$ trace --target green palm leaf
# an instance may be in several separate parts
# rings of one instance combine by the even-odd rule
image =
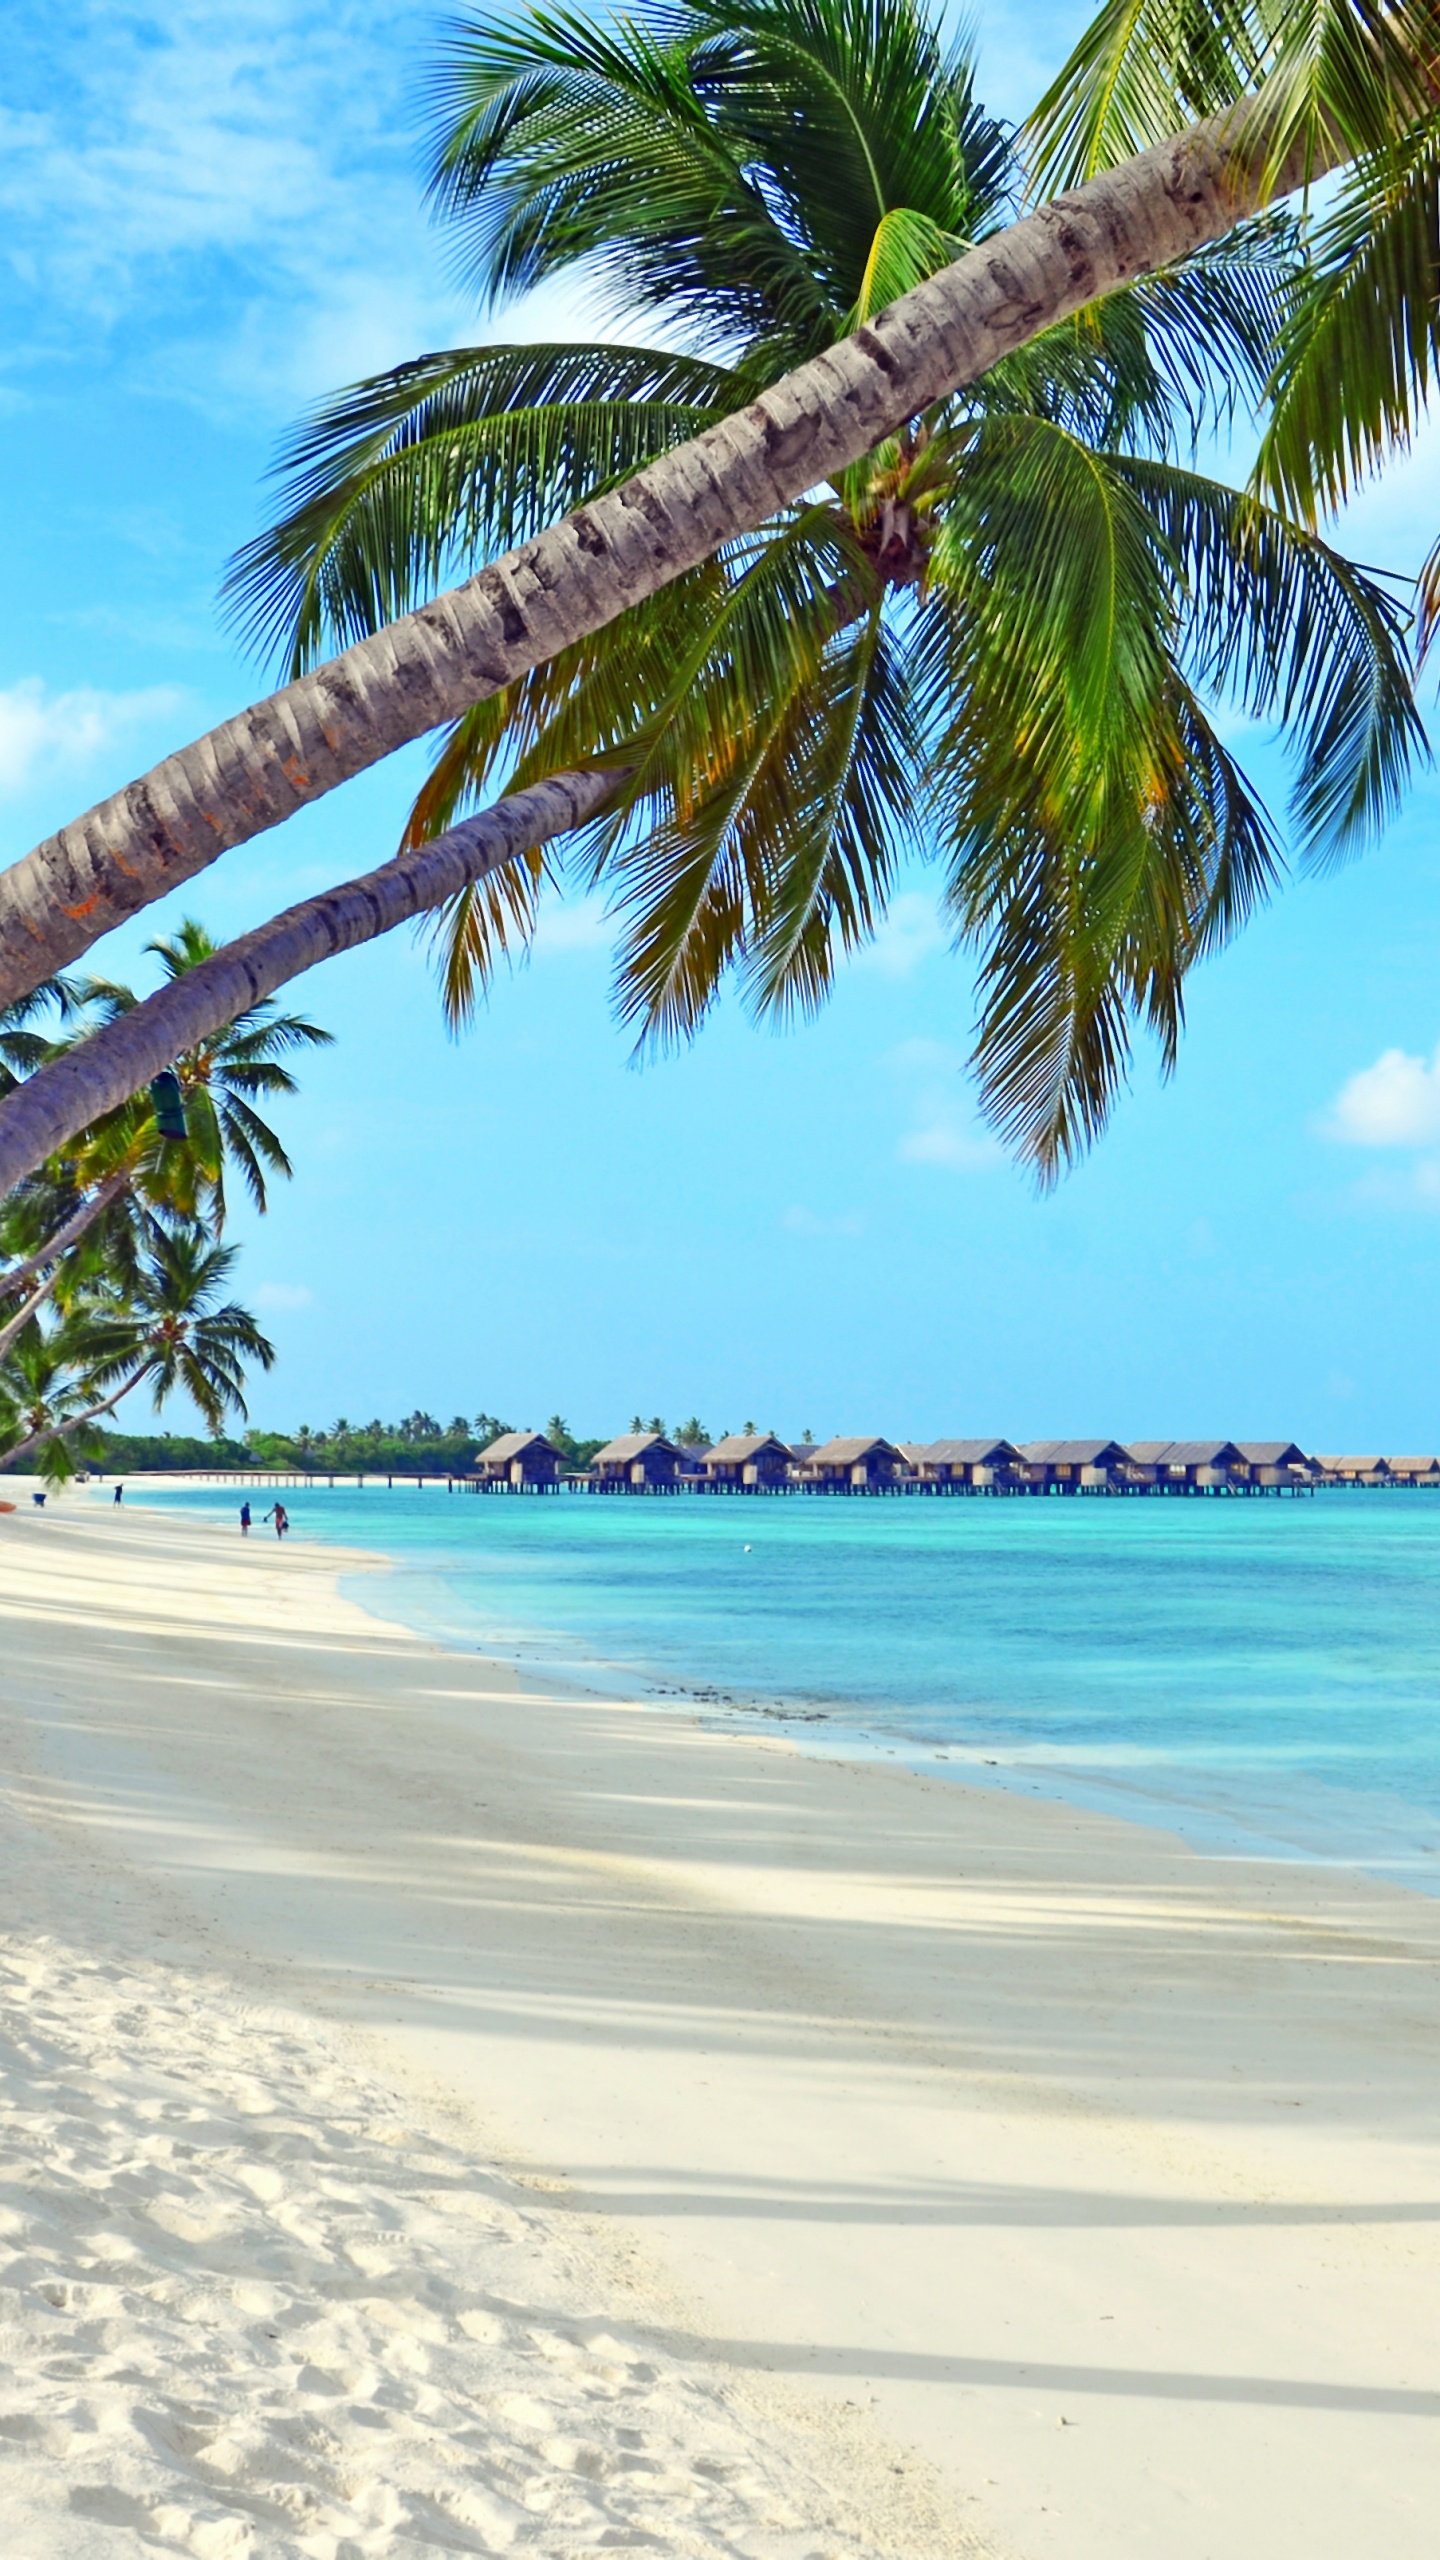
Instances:
[[[1292,813],[1311,862],[1349,853],[1375,835],[1393,813],[1416,764],[1429,754],[1406,663],[1407,614],[1382,583],[1274,510],[1196,474],[1119,457],[1111,467],[1143,498],[1180,568],[1181,648],[1206,690],[1241,703],[1252,716],[1283,722],[1299,749]]]
[[[1396,446],[1408,446],[1425,407],[1435,363],[1437,297],[1440,293],[1440,122],[1426,120],[1383,154],[1366,156],[1348,172],[1333,207],[1313,229],[1308,282],[1282,336],[1272,381],[1272,408],[1257,466],[1257,483],[1294,513],[1311,522],[1320,509],[1336,509]]]
[[[303,424],[276,466],[292,487],[290,512],[235,558],[223,589],[233,619],[256,648],[285,651],[291,673],[401,613],[470,563],[507,549],[750,396],[746,376],[696,358],[626,346],[536,346],[463,348],[419,359],[342,393]]]
[[[1106,0],[1028,121],[1028,158],[1034,192],[1045,197],[1163,142],[1188,123],[1234,109],[1235,145],[1272,177],[1299,150],[1319,154],[1337,138],[1344,157],[1383,149],[1430,105],[1436,26],[1433,9],[1412,0],[1243,0]]]

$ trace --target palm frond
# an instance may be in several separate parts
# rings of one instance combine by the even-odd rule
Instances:
[[[974,1054],[983,1104],[993,1124],[1047,1185],[1095,1143],[1128,1079],[1132,1023],[1143,1022],[1158,1040],[1165,1068],[1173,1066],[1182,1023],[1184,978],[1197,959],[1227,937],[1269,892],[1281,866],[1266,816],[1188,687],[1176,678],[1168,683],[1169,739],[1142,801],[1115,790],[1084,846],[1022,816],[1005,837],[979,830],[958,847],[947,898],[958,932],[980,950],[980,1008]]]
[[[1241,0],[1103,0],[1063,67],[1033,110],[1024,135],[1033,194],[1043,199],[1149,149],[1187,123],[1215,113],[1244,96],[1261,76],[1266,47]]]
[[[942,229],[927,216],[902,207],[884,211],[876,228],[863,271],[859,294],[842,324],[844,333],[851,334],[887,305],[953,262],[969,244],[964,239]]]
[[[1134,447],[1164,455],[1230,429],[1238,414],[1259,410],[1269,380],[1277,339],[1297,299],[1303,267],[1301,228],[1291,217],[1273,214],[1246,226],[1178,268],[1160,270],[1059,324],[995,366],[974,393],[955,406],[975,415],[1010,409],[1053,419],[1086,442],[1110,452]]]
[[[1106,0],[1028,121],[1027,155],[1034,193],[1048,197],[1167,139],[1191,122],[1233,110],[1236,158],[1253,164],[1263,184],[1308,151],[1318,165],[1386,148],[1431,105],[1437,26],[1431,0]]]
[[[1335,202],[1313,228],[1306,284],[1281,338],[1271,384],[1271,410],[1256,469],[1257,485],[1309,523],[1324,509],[1336,509],[1395,449],[1408,447],[1426,404],[1436,359],[1437,299],[1440,295],[1440,121],[1426,119],[1386,153],[1366,155],[1347,172]]]
[[[748,375],[702,359],[630,346],[542,345],[461,348],[421,358],[340,394],[305,421],[275,466],[288,500],[283,518],[238,554],[226,574],[221,596],[244,639],[265,654],[284,652],[290,673],[299,673],[324,651],[372,632],[478,561],[504,551],[699,430],[752,393]]]
[[[1291,810],[1310,863],[1345,855],[1375,836],[1393,814],[1416,766],[1429,752],[1414,698],[1407,644],[1408,614],[1383,583],[1272,508],[1196,474],[1134,458],[1113,463],[1159,526],[1180,570],[1181,647],[1201,686],[1244,707],[1253,717],[1281,722],[1294,741],[1298,767]]]

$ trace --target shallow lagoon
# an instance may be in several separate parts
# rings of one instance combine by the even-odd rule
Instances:
[[[435,1488],[317,1485],[285,1494],[297,1535],[380,1550],[393,1562],[384,1582],[354,1576],[353,1596],[432,1635],[573,1677],[742,1719],[778,1716],[802,1743],[888,1754],[1165,1823],[1212,1850],[1334,1858],[1440,1892],[1440,1495],[1402,1492],[1249,1499],[715,1498],[472,1497]],[[231,1488],[148,1489],[132,1478],[127,1497],[236,1516]]]

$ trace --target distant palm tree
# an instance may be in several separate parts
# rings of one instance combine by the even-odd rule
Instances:
[[[1140,1020],[1174,1061],[1187,972],[1266,896],[1280,864],[1267,816],[1210,715],[1217,693],[1290,728],[1300,756],[1295,821],[1308,844],[1348,844],[1389,812],[1419,742],[1396,604],[1302,525],[1206,476],[1194,456],[1209,429],[1258,396],[1298,278],[1293,233],[1265,222],[1066,321],[608,626],[477,704],[452,730],[411,820],[412,839],[442,830],[506,770],[515,786],[598,761],[617,779],[584,858],[624,918],[618,1001],[646,1039],[689,1036],[732,971],[762,1014],[818,1004],[843,953],[872,934],[906,854],[934,855],[953,926],[981,955],[977,1065],[989,1113],[1045,1177],[1085,1147],[1110,1110]],[[921,0],[661,0],[617,21],[550,7],[469,20],[453,34],[438,80],[434,189],[484,306],[551,279],[598,274],[637,332],[658,316],[686,345],[480,345],[423,357],[341,395],[304,427],[290,453],[291,510],[235,564],[232,597],[296,671],[405,612],[438,587],[746,404],[1006,223],[1019,185],[1014,150]],[[498,948],[529,931],[545,867],[538,855],[461,892],[444,922],[444,988],[451,1019],[465,1018]]]
[[[0,1009],[0,1100],[13,1091],[18,1084],[44,1064],[54,1051],[54,1033],[36,1027],[41,1018],[53,1010],[64,1021],[77,1010],[79,1001],[76,983],[60,975],[39,984],[30,994]]]
[[[301,1015],[283,1013],[265,999],[223,1025],[210,1039],[175,1060],[189,1134],[185,1159],[192,1210],[205,1216],[217,1237],[226,1221],[226,1165],[237,1167],[256,1208],[263,1214],[267,1206],[266,1174],[291,1179],[293,1168],[281,1140],[256,1108],[257,1098],[296,1093],[296,1080],[280,1062],[285,1054],[331,1044],[334,1036]],[[165,979],[172,983],[213,956],[219,947],[198,920],[186,918],[171,935],[146,944],[146,953],[159,959]],[[82,983],[81,997],[106,1020],[133,1009],[138,999],[129,988],[114,982],[92,980]]]
[[[137,1387],[148,1383],[157,1414],[176,1391],[187,1392],[211,1431],[219,1433],[228,1415],[246,1416],[243,1388],[247,1361],[268,1371],[276,1352],[246,1309],[221,1297],[236,1260],[235,1248],[218,1245],[195,1226],[158,1234],[141,1268],[128,1281],[123,1299],[103,1291],[48,1330],[34,1317],[12,1352],[16,1386],[33,1379],[42,1391],[27,1410],[13,1385],[8,1398],[20,1434],[0,1456],[0,1468],[8,1470],[62,1437],[68,1441],[108,1414]]]
[[[5,1203],[0,1213],[0,1253],[8,1246],[15,1257],[0,1273],[0,1356],[51,1294],[86,1289],[100,1271],[129,1269],[165,1223],[202,1216],[217,1237],[225,1225],[227,1166],[236,1166],[258,1211],[267,1208],[266,1173],[290,1178],[293,1168],[279,1137],[256,1107],[256,1098],[296,1092],[295,1080],[279,1061],[287,1051],[330,1044],[332,1035],[299,1015],[281,1013],[268,1000],[252,1007],[175,1061],[189,1134],[183,1142],[161,1136],[152,1099],[145,1091],[110,1113]],[[138,1000],[130,988],[113,980],[57,980],[0,1019],[0,1072],[19,1082],[101,1024],[133,1010]],[[171,937],[147,945],[171,983],[210,956],[217,947],[201,925],[186,918]],[[64,1029],[47,1034],[30,1027],[44,1000],[60,1014]]]
[[[38,1316],[30,1318],[0,1356],[0,1443],[10,1442],[9,1448],[0,1447],[0,1469],[7,1469],[28,1453],[48,1453],[49,1462],[41,1468],[48,1481],[63,1482],[76,1470],[71,1438],[83,1440],[94,1396],[83,1354],[88,1350],[88,1328],[83,1319],[69,1318],[46,1326]]]

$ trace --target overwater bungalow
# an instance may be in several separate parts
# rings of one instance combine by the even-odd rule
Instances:
[[[798,1453],[793,1479],[804,1489],[815,1491],[882,1491],[891,1490],[907,1476],[906,1462],[898,1448],[883,1438],[838,1437],[818,1448]]]
[[[1440,1486],[1440,1457],[1432,1455],[1391,1455],[1384,1460],[1390,1477],[1395,1483],[1412,1486]]]
[[[1324,1479],[1332,1483],[1355,1485],[1379,1486],[1393,1482],[1386,1459],[1377,1453],[1362,1454],[1318,1454],[1314,1462]]]
[[[1114,1440],[1035,1441],[1020,1446],[1014,1478],[1024,1490],[1035,1493],[1066,1493],[1106,1491],[1122,1480],[1128,1452]]]
[[[771,1491],[786,1486],[793,1461],[793,1451],[773,1434],[729,1434],[707,1452],[701,1465],[705,1482],[712,1490]]]
[[[479,1453],[474,1463],[474,1474],[483,1490],[556,1490],[561,1469],[564,1455],[540,1432],[513,1431],[500,1436]]]
[[[1139,1489],[1182,1491],[1216,1491],[1228,1489],[1241,1454],[1238,1445],[1230,1441],[1170,1441],[1126,1444],[1129,1463],[1124,1476]]]
[[[1004,1439],[941,1440],[928,1444],[899,1444],[900,1452],[920,1489],[985,1491],[1003,1483],[1020,1456],[1015,1445]]]
[[[621,1491],[673,1490],[685,1467],[681,1449],[662,1434],[642,1432],[620,1435],[598,1451],[592,1463],[591,1478],[598,1491]]]
[[[1238,1458],[1232,1471],[1238,1481],[1250,1488],[1265,1490],[1288,1487],[1292,1490],[1313,1484],[1318,1461],[1312,1459],[1293,1442],[1237,1443]]]

